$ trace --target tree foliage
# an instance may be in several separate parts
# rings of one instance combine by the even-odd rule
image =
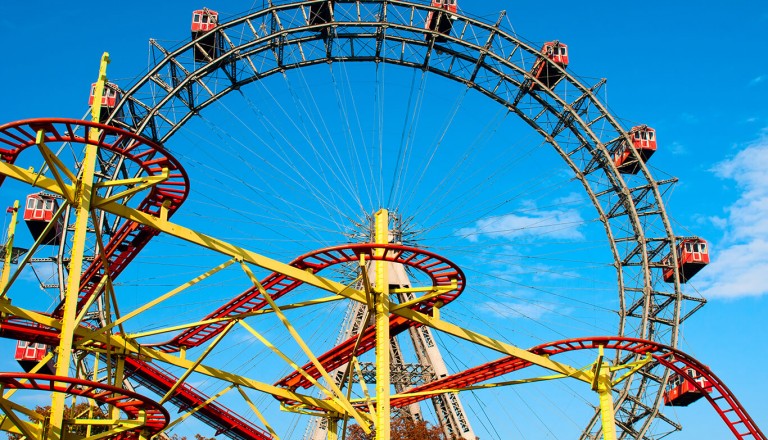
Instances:
[[[90,407],[88,403],[83,402],[64,407],[64,419],[106,419],[107,415],[98,407]],[[75,434],[81,436],[85,436],[87,432],[87,426],[83,425],[70,425],[65,428],[68,433]],[[37,406],[34,411],[44,417],[49,418],[51,414],[51,406],[45,406],[43,407]],[[91,431],[91,435],[97,434],[109,430],[109,427],[103,426],[92,426]],[[19,440],[23,437],[17,434],[9,433],[8,440]]]
[[[414,420],[410,415],[404,414],[394,418],[391,422],[390,435],[391,440],[447,440],[444,434],[439,426],[431,426],[427,421]],[[356,425],[348,427],[346,436],[347,440],[374,440],[376,434],[366,434],[360,426]]]

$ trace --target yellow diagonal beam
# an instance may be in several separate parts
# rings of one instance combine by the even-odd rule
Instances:
[[[51,221],[47,224],[40,235],[24,256],[17,266],[17,268],[4,287],[0,288],[0,299],[4,298],[7,294],[9,289],[20,275],[23,269],[27,268],[30,260],[31,260],[37,249],[55,226],[68,204],[65,201],[54,214]]]
[[[353,357],[352,361],[354,365],[353,365],[358,375],[358,380],[362,390],[364,396],[364,400],[368,407],[369,411],[376,418],[376,411],[373,402],[369,393],[367,385],[365,382],[363,373],[358,361],[357,357]]]
[[[98,204],[94,204],[94,208],[99,208],[104,204],[114,202],[130,196],[168,180],[169,170],[164,168],[161,175],[144,177],[140,178],[106,182],[96,185],[98,188],[119,185],[134,185],[138,183],[139,184],[116,194],[107,197],[100,200]]]
[[[168,401],[176,391],[196,369],[232,328],[236,322],[234,321],[226,326],[223,330],[208,346],[194,363],[192,363],[171,388],[159,401],[161,405]]]
[[[75,174],[67,168],[59,158],[49,149],[45,143],[45,131],[41,129],[36,132],[36,144],[48,167],[59,185],[65,191],[64,197],[72,204],[75,200],[74,186],[77,181]],[[60,173],[63,173],[67,179],[66,182]]]
[[[32,369],[28,371],[28,374],[35,374],[39,372],[41,368],[47,364],[53,357],[53,352],[49,351]],[[19,388],[15,388],[11,389],[2,396],[3,399],[9,399]],[[28,382],[28,379],[23,379],[18,382],[23,383]]]
[[[273,309],[263,309],[250,312],[229,316],[198,321],[144,332],[131,333],[127,335],[127,339],[136,339],[190,328],[200,326],[221,322],[225,322],[244,319],[249,317],[274,313]],[[347,299],[346,298],[334,295],[314,300],[310,300],[303,302],[282,306],[280,310],[289,310]]]
[[[365,421],[356,409],[351,405],[342,392],[313,353],[309,347],[304,341],[285,315],[280,309],[263,286],[245,263],[241,261],[241,266],[246,274],[265,300],[292,337],[321,375],[325,379],[335,395],[334,400],[343,407],[355,418],[366,433],[368,433]]]
[[[103,210],[130,220],[149,226],[167,234],[222,254],[242,259],[242,261],[279,273],[312,286],[335,293],[349,299],[366,303],[364,292],[269,258],[206,235],[128,207],[114,203],[103,205]],[[478,344],[503,354],[514,356],[555,372],[565,374],[591,384],[592,376],[589,372],[581,372],[574,368],[564,364],[552,361],[548,357],[537,355],[512,345],[460,327],[410,309],[402,309],[394,312],[395,314],[435,329]],[[35,179],[34,172],[0,161],[0,174],[31,184]],[[57,195],[62,193],[52,179],[42,177],[36,182],[38,186]]]
[[[98,330],[97,333],[105,333],[113,328],[163,302],[167,300],[224,269],[236,262],[236,260],[231,259],[213,268],[185,283],[170,291],[165,294],[160,296],[109,324]]]
[[[232,384],[227,387],[212,396],[202,403],[190,410],[185,411],[183,415],[178,418],[170,423],[161,431],[158,434],[165,432],[184,420],[193,415],[228,392],[237,385]]]
[[[457,287],[453,286],[439,286],[434,288],[430,293],[414,299],[395,305],[391,307],[390,311],[394,313],[398,310],[406,308],[410,308],[415,305],[434,298],[442,294],[442,293],[454,290]],[[400,290],[412,290],[410,289],[392,289],[390,293],[401,293]]]
[[[0,398],[0,407],[11,422],[27,439],[36,439],[41,438],[39,434],[41,430],[41,426],[37,424],[21,420],[15,411],[21,412],[30,417],[36,418],[31,414],[35,414],[34,412],[26,409],[17,404],[2,398]]]
[[[280,440],[280,438],[271,426],[263,415],[247,395],[240,387],[236,387],[239,392],[254,413],[264,425],[274,440]]]
[[[632,375],[636,373],[645,366],[652,361],[653,358],[650,352],[645,357],[636,361],[628,363],[623,365],[617,366],[612,366],[610,371],[617,371],[622,369],[630,368],[624,375],[613,381],[613,386],[617,385],[627,379]]]
[[[320,391],[331,399],[336,399],[336,397],[332,391],[323,386],[315,379],[310,375],[306,371],[283,352],[252,327],[243,321],[238,321],[242,326],[263,344],[285,361],[285,362],[302,376],[313,384]]]
[[[101,281],[106,280],[102,287],[108,292],[109,296],[107,303],[111,297],[115,311],[116,318],[120,318],[118,306],[116,299],[112,281],[110,263],[105,253],[105,248],[101,232],[101,228],[96,225],[99,225],[99,221],[96,215],[96,211],[90,211],[92,224],[95,226],[94,229],[96,240],[98,257],[101,262],[104,275],[100,281],[99,285],[101,286]],[[107,304],[108,309],[106,315],[107,323],[112,319],[112,315]],[[101,287],[90,295],[95,298],[102,292]],[[76,320],[74,325],[80,325],[81,321]],[[78,317],[86,315],[82,313],[86,310],[82,310]],[[120,326],[121,333],[125,333],[124,329]]]

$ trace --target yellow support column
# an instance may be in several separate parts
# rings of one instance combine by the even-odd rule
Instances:
[[[592,387],[599,395],[603,437],[604,440],[617,440],[614,406],[612,392],[612,382],[611,377],[610,364],[604,360],[603,346],[600,347],[598,360],[595,366],[594,371],[595,376]]]
[[[338,417],[327,417],[328,423],[327,440],[338,440],[338,421],[339,421]]]
[[[58,360],[56,366],[56,376],[69,377],[69,368],[72,355],[72,349],[73,337],[76,326],[77,302],[79,295],[87,229],[90,216],[91,202],[94,182],[94,174],[98,148],[95,141],[99,138],[99,129],[93,128],[88,131],[88,139],[79,179],[76,183],[76,193],[72,204],[76,209],[76,217],[71,252],[71,259],[63,312],[61,333],[58,351]],[[63,437],[62,429],[66,395],[62,393],[54,393],[52,400],[50,426],[47,438],[57,440]],[[101,108],[101,101],[106,80],[106,71],[110,56],[105,51],[101,60],[98,80],[95,88],[93,104],[91,112],[93,122],[98,122]]]
[[[11,265],[13,254],[13,246],[19,206],[19,202],[18,200],[14,202],[11,222],[8,228],[8,238],[5,247],[5,257],[1,275],[0,276],[0,292],[4,291],[5,287],[9,281]]]
[[[390,440],[390,340],[389,317],[390,312],[388,275],[386,261],[375,261],[375,287],[374,292],[376,336],[376,405],[377,413],[375,431],[375,440]],[[387,209],[381,209],[375,215],[375,244],[387,244],[389,240],[389,217]],[[374,251],[375,256],[380,257],[384,255],[385,249],[379,248]]]

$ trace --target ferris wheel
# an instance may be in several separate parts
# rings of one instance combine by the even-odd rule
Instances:
[[[653,128],[639,124],[626,128],[599,98],[606,81],[589,82],[570,74],[578,62],[565,43],[554,39],[537,46],[518,37],[505,25],[503,12],[494,24],[466,14],[451,0],[417,3],[406,1],[281,1],[226,21],[209,8],[192,12],[191,38],[171,49],[151,40],[151,69],[130,86],[105,81],[104,70],[91,90],[94,122],[42,118],[0,126],[2,174],[43,189],[26,195],[23,217],[34,240],[19,266],[53,267],[39,283],[52,292],[42,300],[14,294],[22,269],[3,281],[4,312],[0,335],[20,341],[18,356],[30,373],[0,374],[5,389],[54,392],[55,399],[74,394],[122,411],[121,427],[111,427],[115,439],[158,435],[193,415],[231,438],[299,438],[307,414],[339,428],[349,423],[379,428],[392,408],[407,407],[434,396],[457,391],[480,438],[659,438],[681,428],[663,409],[708,399],[738,438],[765,438],[727,388],[707,367],[678,349],[679,326],[705,303],[683,287],[709,260],[706,240],[674,234],[662,199],[675,179],[656,180],[650,171],[651,155],[664,145]],[[390,341],[423,327],[432,329],[450,370],[390,393]],[[10,431],[40,439],[46,428],[13,414],[29,414],[4,396],[2,409],[12,420]],[[350,304],[366,304],[374,322],[338,337]],[[566,427],[538,416],[552,405],[567,409]],[[92,179],[95,198],[85,203],[82,188],[67,182]],[[367,389],[363,362],[369,362],[376,390]],[[54,367],[48,346],[66,346]],[[172,422],[168,403],[186,412]],[[278,409],[305,415],[283,421]],[[512,420],[504,432],[489,419]],[[45,167],[23,171],[33,160],[44,160]],[[392,272],[400,270],[408,280],[394,282]],[[71,363],[80,377],[65,379]],[[418,347],[402,354],[418,357]],[[341,383],[329,376],[341,370]],[[111,392],[121,404],[103,397]]]

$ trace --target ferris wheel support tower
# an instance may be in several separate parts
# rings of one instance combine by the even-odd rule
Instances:
[[[410,327],[408,333],[416,355],[417,364],[407,364],[397,337],[389,340],[390,382],[398,393],[425,382],[429,382],[447,377],[449,373],[432,331],[428,326]],[[477,438],[472,428],[458,394],[454,392],[435,395],[431,399],[438,422],[447,438],[456,438],[473,440]],[[416,299],[411,282],[404,266],[397,263],[385,262],[384,278],[375,263],[369,263],[365,270],[369,279],[386,283],[388,292],[396,296],[400,304]],[[367,326],[372,324],[368,308],[365,304],[356,302],[352,304],[344,320],[339,340],[350,339],[359,333]],[[376,222],[391,221],[396,225],[391,230],[387,224],[386,242],[391,243],[399,243],[402,239],[397,214],[379,211],[375,216]],[[309,438],[313,440],[324,440],[329,438],[329,419],[323,419],[314,425]],[[349,365],[345,364],[331,373],[337,385],[341,385],[345,378]],[[360,380],[377,381],[372,374],[365,373],[377,369],[374,364],[362,364],[363,376]],[[418,403],[407,406],[408,413],[416,420],[424,420]],[[377,233],[383,228],[378,222],[374,228]],[[385,238],[376,236],[376,242]],[[376,290],[377,284],[372,286]]]

